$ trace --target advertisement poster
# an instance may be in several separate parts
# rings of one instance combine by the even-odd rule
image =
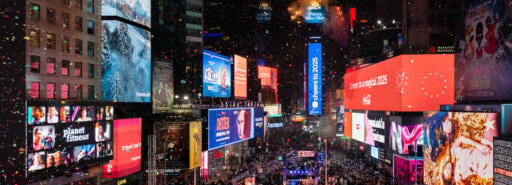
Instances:
[[[203,97],[220,97],[227,98],[231,97],[231,58],[207,50],[203,50]]]
[[[265,92],[264,94],[263,101],[266,102],[272,102],[277,104],[278,103],[278,99],[277,95],[278,91],[278,72],[277,68],[261,66],[258,66],[258,79],[260,79],[262,88],[265,88],[264,92],[267,91],[272,91],[268,93],[274,93],[269,97],[265,96]]]
[[[493,138],[498,135],[497,114],[493,113],[455,112],[439,112],[427,118],[425,124],[425,141],[424,158],[425,162],[424,179],[425,183],[430,185],[439,184],[445,185],[450,184],[493,184]]]
[[[162,164],[165,168],[174,169],[182,169],[186,168],[189,164],[188,158],[190,145],[189,147],[189,127],[188,123],[182,122],[178,123],[155,123],[155,130],[157,150],[156,152],[159,154],[163,154],[165,157]]]
[[[454,104],[454,98],[453,92],[454,82],[454,55],[448,54],[429,54],[427,55],[401,55],[346,74],[344,77],[344,103],[346,109],[388,111],[416,111],[439,110],[439,106],[443,104]]]
[[[357,113],[353,112],[352,115],[352,139],[365,143],[365,118],[366,117],[364,113]]]
[[[197,121],[192,121],[194,122],[190,122],[189,127],[189,168],[193,168],[202,166],[201,165],[202,145],[202,126],[201,122]]]
[[[378,114],[380,113],[373,113],[369,112],[371,113],[366,114],[365,122],[366,134],[365,139],[365,143],[374,146],[384,147],[385,141],[385,133],[386,127],[385,129],[386,118],[384,114],[385,113]]]
[[[345,112],[344,115],[344,136],[350,138],[352,138],[352,112]]]
[[[253,124],[252,109],[248,108],[235,108],[231,109],[208,109],[208,122],[209,126],[208,141],[208,146],[209,150],[214,149],[245,140],[253,138],[254,135],[253,130]]]
[[[107,164],[103,166],[103,171],[102,178],[117,178],[125,176],[140,171],[141,167],[141,137],[142,133],[141,126],[141,118],[132,118],[130,119],[126,119],[114,120],[114,158]]]
[[[102,68],[102,99],[106,101],[133,102],[151,102],[151,51],[150,32],[144,29],[133,26],[120,21],[110,20],[103,20],[103,31]]]
[[[157,113],[170,112],[173,106],[174,96],[174,91],[173,68],[172,64],[165,62],[154,62],[153,71],[153,79],[152,84],[153,82],[152,89],[153,87],[152,95],[153,93],[152,100],[153,113]]]
[[[455,77],[456,81],[455,88],[455,96],[458,101],[486,101],[511,100],[512,98],[512,66],[512,34],[512,5],[504,0],[484,0],[473,4],[465,9],[464,33],[460,33],[460,37],[456,59]]]
[[[265,124],[264,117],[265,117],[264,113],[264,109],[260,107],[255,107],[254,109],[253,107],[254,113],[254,137],[264,136],[264,128]]]
[[[102,9],[101,16],[115,16],[144,25],[144,26],[151,27],[151,0],[102,0],[101,3],[102,4],[101,11]]]
[[[322,104],[322,43],[309,43],[308,46],[308,87],[308,115],[321,115],[323,107]]]
[[[424,137],[424,125],[422,124],[402,126],[399,120],[398,122],[396,117],[392,116],[391,118],[390,131],[390,146],[392,150],[400,154],[409,154],[409,146],[415,147],[415,143],[417,145],[423,145]]]
[[[394,157],[394,170],[393,172],[395,177],[400,180],[402,184],[416,184],[413,182],[419,183],[417,184],[422,184],[423,178],[422,180],[423,174],[423,167],[424,161],[422,160],[407,159],[396,155]],[[414,166],[416,162],[417,166]],[[415,177],[415,173],[416,175],[416,180]]]
[[[235,98],[246,99],[247,97],[247,59],[238,55],[234,55],[234,71],[235,69],[234,78],[234,96]]]

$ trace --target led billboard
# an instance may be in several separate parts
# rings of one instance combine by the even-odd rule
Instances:
[[[114,16],[122,18],[151,28],[151,0],[102,0],[101,15],[104,16]],[[95,1],[90,1],[93,3]]]
[[[365,143],[374,146],[384,146],[385,142],[386,118],[384,114],[382,113],[373,113],[369,112],[371,113],[366,114],[365,123],[366,134],[365,139]]]
[[[170,112],[173,106],[174,99],[173,68],[172,64],[165,62],[154,62],[153,70],[152,91],[153,96],[152,97],[152,105],[153,113]]]
[[[512,100],[512,66],[511,62],[512,58],[512,37],[509,36],[512,34],[512,6],[505,0],[483,0],[475,2],[469,1],[465,9],[464,29],[459,33],[461,40],[459,40],[455,63],[455,96],[458,101],[485,101]]]
[[[258,79],[262,80],[261,81],[261,86],[267,87],[273,89],[277,91],[277,68],[267,67],[262,66],[258,66]]]
[[[344,126],[343,124],[344,132],[343,134],[345,137],[352,138],[352,112],[345,112],[344,115]]]
[[[156,153],[164,156],[162,160],[158,162],[161,168],[182,169],[187,168],[190,163],[189,153],[191,148],[189,144],[192,143],[189,141],[190,137],[189,124],[185,122],[168,123],[158,122],[155,125],[154,132],[156,136]]]
[[[151,102],[151,46],[150,39],[151,35],[149,31],[118,21],[114,21],[102,20],[103,24],[102,77],[102,99],[108,101],[131,102]]]
[[[234,143],[253,138],[254,137],[253,122],[254,124],[253,113],[253,109],[249,108],[232,108],[228,109],[208,109],[208,122],[209,126],[208,141],[208,146],[209,150],[218,148]]]
[[[425,140],[424,159],[425,163],[424,178],[425,184],[439,184],[439,182],[444,182],[444,184],[493,184],[493,139],[498,135],[497,118],[497,113],[454,112],[439,112],[426,119],[425,124]]]
[[[107,104],[95,102],[83,103],[53,102],[35,102],[29,101],[27,107],[27,121],[26,125],[27,145],[25,149],[26,154],[26,173],[28,177],[32,177],[40,175],[50,174],[57,170],[98,163],[102,163],[112,159],[113,153],[113,139],[112,127],[113,107]]]
[[[351,131],[352,136],[351,138],[358,141],[363,142],[365,142],[365,117],[366,117],[364,113],[358,113],[352,112],[352,133]]]
[[[390,146],[392,150],[400,154],[409,154],[409,146],[419,145],[423,145],[424,129],[423,124],[411,125],[400,125],[400,122],[398,122],[396,117],[392,116],[391,118],[390,131],[389,135],[390,139]]]
[[[141,146],[142,148],[141,139],[142,133],[141,118],[133,118],[131,119],[124,119],[114,120],[114,156],[113,160],[108,164],[103,165],[103,169],[102,178],[117,178],[132,174],[141,170]]]
[[[323,23],[325,20],[325,7],[319,6],[309,6],[307,7],[306,8],[306,12],[304,17],[306,23]]]
[[[203,97],[222,97],[227,98],[231,97],[231,58],[207,50],[203,50]]]
[[[322,105],[322,47],[322,43],[309,43],[308,46],[308,115],[321,115],[323,106]]]
[[[254,137],[264,136],[265,130],[265,124],[264,117],[265,117],[263,108],[259,107],[257,107],[253,108],[254,112],[253,111],[254,121]]]
[[[189,160],[190,158],[188,167],[191,168],[200,167],[201,165],[202,145],[202,123],[198,121],[194,121],[189,123]]]
[[[345,97],[344,101],[346,109],[366,110],[396,111],[415,111],[438,110],[440,104],[450,104],[454,103],[453,86],[454,88],[454,55],[446,54],[431,54],[427,55],[400,55],[344,75],[344,93]]]
[[[234,71],[235,69],[234,78],[234,97],[237,98],[243,99],[247,98],[247,59],[238,55],[234,55]]]
[[[415,180],[418,184],[423,184],[423,178],[422,180],[423,175],[424,161],[420,159],[418,160],[404,158],[400,156],[396,155],[394,157],[394,166],[393,173],[396,178],[402,183],[400,184],[414,184]],[[439,183],[437,184],[441,184],[443,183]]]

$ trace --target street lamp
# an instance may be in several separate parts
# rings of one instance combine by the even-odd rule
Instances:
[[[380,25],[382,24],[381,20],[377,20],[377,24]]]
[[[184,100],[188,100],[189,98],[186,94],[184,97]]]

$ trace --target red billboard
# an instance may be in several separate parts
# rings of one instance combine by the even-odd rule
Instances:
[[[114,120],[114,157],[109,164],[103,165],[103,171],[102,178],[117,178],[132,174],[141,170],[141,118],[133,118],[131,119],[126,119]]]
[[[344,79],[345,109],[371,110],[392,111],[414,111],[437,110],[441,104],[454,104],[454,55],[450,54],[431,54],[427,55],[401,55],[350,73],[345,74]]]
[[[275,96],[275,100],[276,104],[278,102],[277,95],[278,90],[277,85],[277,68],[268,67],[262,66],[258,66],[258,79],[262,80],[261,81],[261,86],[264,88],[269,88],[273,90]]]
[[[247,59],[243,57],[236,55],[234,57],[234,68],[235,72],[234,75],[234,97],[243,99],[247,98]]]

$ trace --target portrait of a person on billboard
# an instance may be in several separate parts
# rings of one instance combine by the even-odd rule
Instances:
[[[251,119],[250,110],[243,109],[238,112],[238,114],[236,122],[238,137],[239,140],[241,140],[249,138],[251,133]]]
[[[28,158],[27,162],[28,166],[28,170],[29,172],[33,172],[39,170],[41,170],[45,168],[45,152],[35,152],[37,153],[32,153],[28,154]]]
[[[61,123],[65,123],[70,121],[71,117],[70,112],[70,107],[68,106],[61,106],[59,112],[59,119]]]
[[[36,151],[46,149],[51,149],[54,147],[55,141],[55,130],[54,126],[36,126],[38,127],[34,127],[32,141],[33,141],[32,146],[33,150]]]
[[[100,124],[98,121],[95,126],[95,133],[96,139],[95,137],[96,142],[98,142],[110,140],[111,137],[110,132],[111,128],[111,124]]]
[[[29,125],[35,125],[43,123],[46,121],[46,107],[42,106],[29,106],[28,109],[27,113],[28,117],[27,120]]]
[[[56,151],[52,153],[48,153],[46,163],[46,167],[48,168],[53,167],[57,167],[64,164],[64,159],[65,159],[61,152],[62,151]]]
[[[50,106],[49,108],[48,106],[47,121],[49,123],[58,123],[59,120],[57,108],[56,106]]]

